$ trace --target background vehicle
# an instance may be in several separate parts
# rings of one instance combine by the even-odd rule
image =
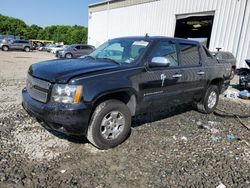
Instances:
[[[47,52],[51,52],[51,50],[57,48],[61,48],[63,45],[50,44],[48,45],[47,45],[45,49]]]
[[[54,54],[55,54],[59,51],[64,49],[65,48],[67,47],[63,45],[57,45],[54,47],[50,48],[50,52]]]
[[[99,148],[104,149],[115,147],[124,141],[127,137],[130,131],[131,121],[131,117],[144,112],[153,111],[175,105],[186,103],[192,103],[196,106],[198,110],[204,113],[212,113],[218,104],[219,96],[229,86],[231,73],[231,64],[224,59],[220,60],[216,59],[206,48],[196,41],[162,37],[128,37],[109,40],[83,59],[50,61],[34,64],[29,68],[26,88],[22,90],[23,102],[23,106],[29,113],[46,122],[51,129],[58,130],[72,134],[85,135],[92,144]]]
[[[37,49],[40,51],[47,51],[47,49],[51,46],[53,45],[51,44],[47,44],[43,46],[41,46]]]
[[[76,58],[81,57],[81,56],[90,54],[91,52],[95,50],[95,47],[90,45],[74,44],[69,46],[63,50],[59,50],[57,54],[56,53],[56,57],[61,58]]]
[[[5,43],[2,43],[1,46],[0,46],[3,51],[16,50],[23,50],[27,52],[30,52],[32,50],[32,46],[30,45],[29,41],[23,40],[12,40]]]
[[[250,67],[250,60],[246,60],[246,62],[249,67],[249,68],[242,68],[238,70],[239,76],[239,85],[240,89],[250,89],[250,69],[249,69]]]

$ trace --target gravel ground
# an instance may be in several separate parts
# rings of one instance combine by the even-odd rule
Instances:
[[[83,138],[68,137],[64,135],[47,131],[42,127],[43,123],[39,123],[36,119],[30,117],[22,108],[20,104],[21,100],[20,95],[21,90],[25,85],[25,76],[29,65],[35,62],[54,58],[51,54],[39,52],[26,53],[22,52],[0,52],[0,174],[0,187],[130,187],[213,187],[225,185],[227,187],[250,187],[250,132],[245,128],[235,118],[223,118],[213,115],[205,115],[197,112],[188,106],[182,106],[163,111],[145,114],[134,118],[132,132],[129,138],[121,145],[113,149],[102,151],[96,149]],[[221,97],[219,108],[239,114],[250,114],[250,101],[231,100]],[[246,125],[250,125],[250,119],[241,119]]]

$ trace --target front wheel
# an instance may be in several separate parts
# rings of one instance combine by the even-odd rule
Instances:
[[[197,110],[203,113],[209,114],[215,111],[216,108],[219,100],[219,91],[218,86],[214,85],[210,85],[208,88],[202,101],[197,104]]]
[[[87,134],[87,139],[95,146],[100,149],[107,149],[112,148],[122,143],[127,137],[130,131],[131,123],[131,114],[128,108],[125,104],[118,100],[107,100],[98,105],[95,110],[92,116],[89,126]]]
[[[8,51],[9,49],[9,47],[7,46],[3,46],[2,49],[4,51]]]
[[[70,59],[74,56],[70,53],[67,53],[65,56],[65,58]]]

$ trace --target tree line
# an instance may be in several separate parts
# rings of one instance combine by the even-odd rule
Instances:
[[[30,40],[28,39],[47,40],[52,40],[55,42],[64,42],[65,44],[84,43],[82,44],[87,43],[87,37],[88,31],[86,27],[76,25],[74,26],[60,25],[56,25],[50,26],[43,28],[37,25],[28,25],[23,21],[19,19],[2,15],[0,13],[0,34],[5,35],[12,35],[19,36],[23,39]]]

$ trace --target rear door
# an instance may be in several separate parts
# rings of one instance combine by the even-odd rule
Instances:
[[[146,71],[142,75],[140,87],[140,91],[141,91],[144,104],[143,107],[158,108],[165,108],[169,105],[174,105],[180,103],[182,99],[181,97],[183,92],[182,87],[182,83],[183,81],[178,59],[178,53],[175,41],[173,40],[164,40],[159,42],[153,49],[151,54],[149,54],[147,61],[148,66]],[[149,65],[154,57],[163,57],[169,60],[170,64],[169,67],[150,67]]]
[[[199,99],[203,94],[205,88],[206,82],[206,72],[202,64],[200,52],[200,45],[196,43],[190,42],[181,42],[177,45],[179,46],[180,56],[180,61],[181,73],[183,77],[183,99],[187,102],[192,100],[195,98]]]

